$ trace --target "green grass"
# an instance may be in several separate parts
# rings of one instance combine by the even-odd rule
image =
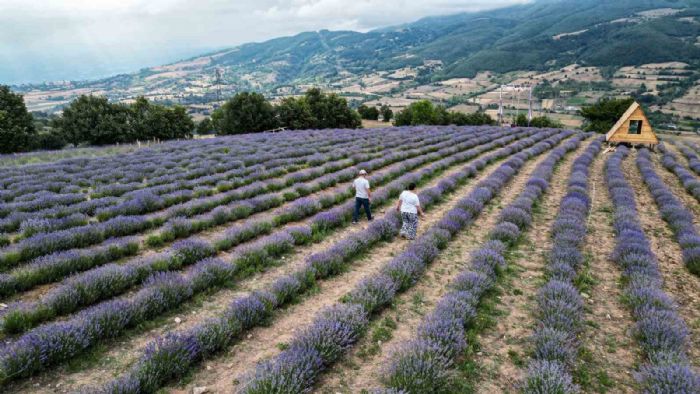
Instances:
[[[397,323],[390,317],[388,316],[381,320],[372,323],[369,336],[369,343],[362,345],[358,352],[358,357],[364,361],[365,361],[381,353],[382,347],[381,349],[382,344],[390,340],[393,336],[393,332],[397,327]]]

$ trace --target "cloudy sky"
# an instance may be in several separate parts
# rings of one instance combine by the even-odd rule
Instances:
[[[0,83],[12,84],[50,80],[93,78],[137,70],[143,67],[161,64],[200,54],[204,51],[311,30],[326,29],[334,30],[347,29],[362,31],[412,21],[425,16],[480,10],[527,2],[527,0],[225,0],[0,0]]]

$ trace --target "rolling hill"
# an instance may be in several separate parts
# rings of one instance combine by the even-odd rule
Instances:
[[[700,1],[692,0],[538,0],[531,3],[488,11],[425,18],[412,23],[366,32],[324,30],[243,45],[176,63],[100,80],[15,87],[18,91],[65,92],[70,94],[50,94],[49,102],[60,106],[75,92],[104,94],[115,100],[127,100],[142,93],[155,100],[180,102],[188,105],[215,101],[219,88],[226,95],[239,90],[257,90],[274,95],[291,94],[310,84],[332,86],[336,81],[383,71],[390,72],[408,67],[419,67],[415,79],[420,83],[457,78],[470,78],[482,71],[502,73],[518,70],[544,72],[575,64],[600,68],[602,74],[609,79],[619,67],[666,62],[681,62],[694,66],[700,62]]]

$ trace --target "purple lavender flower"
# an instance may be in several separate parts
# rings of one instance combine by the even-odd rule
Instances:
[[[285,394],[306,393],[310,392],[316,377],[323,368],[323,362],[318,352],[311,348],[300,347],[282,352],[274,361],[266,361],[257,366],[253,375],[247,379],[248,381],[242,391],[248,394],[257,394],[276,393]]]
[[[418,340],[407,344],[391,355],[391,363],[388,367],[385,376],[387,387],[418,393],[435,392],[441,388],[445,389],[449,387],[451,376],[449,369],[453,364],[451,360],[442,356],[436,345],[428,341]]]
[[[531,363],[527,373],[527,377],[523,391],[529,394],[556,393],[571,394],[580,392],[580,388],[573,383],[571,375],[567,372],[565,367],[560,363],[556,361],[537,360]]]
[[[636,376],[642,387],[644,394],[660,393],[667,394],[690,394],[700,392],[700,376],[693,371],[691,367],[681,364],[671,364],[669,365],[649,365],[642,367],[641,371]]]
[[[371,312],[387,304],[393,300],[397,290],[397,284],[388,276],[383,273],[378,275],[363,279],[347,297],[347,302],[361,305],[365,311]]]

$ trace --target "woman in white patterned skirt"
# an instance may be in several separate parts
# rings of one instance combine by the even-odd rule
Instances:
[[[418,196],[413,192],[416,187],[415,183],[411,183],[408,187],[408,190],[403,191],[400,196],[397,207],[397,211],[400,212],[402,219],[402,227],[400,233],[401,236],[407,239],[413,240],[416,236],[418,225],[418,217],[423,215],[423,213]]]

